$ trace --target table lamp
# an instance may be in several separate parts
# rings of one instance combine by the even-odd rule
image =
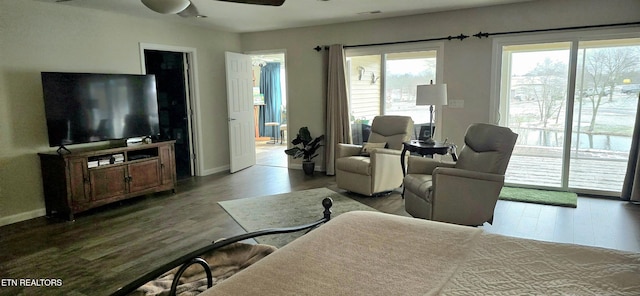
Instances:
[[[429,144],[435,144],[432,133],[433,133],[433,120],[434,106],[447,105],[447,91],[446,84],[435,84],[434,85],[432,81],[430,85],[418,85],[417,87],[416,106],[430,105],[430,115],[429,130],[430,134],[429,138],[423,141],[424,143]]]

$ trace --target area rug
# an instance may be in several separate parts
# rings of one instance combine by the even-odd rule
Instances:
[[[500,194],[499,199],[504,200],[524,202],[569,207],[577,208],[577,194],[569,192],[551,191],[545,190],[531,189],[508,187],[503,187]]]
[[[326,197],[333,198],[332,218],[346,212],[358,210],[373,211],[377,210],[327,188],[319,188],[275,195],[246,198],[219,202],[229,215],[248,232],[254,231],[266,228],[298,226],[316,221],[322,218],[323,207],[320,202]],[[305,233],[303,232],[292,233],[263,236],[255,239],[259,243],[271,245],[280,248]]]

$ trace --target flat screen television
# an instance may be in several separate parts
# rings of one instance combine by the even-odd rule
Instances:
[[[155,75],[114,74],[43,72],[41,74],[49,143],[51,147],[111,140],[148,136],[157,137],[159,133],[159,122]]]

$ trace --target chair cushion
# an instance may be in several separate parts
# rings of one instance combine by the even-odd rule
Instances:
[[[336,169],[339,170],[350,172],[363,175],[371,175],[370,158],[363,156],[352,156],[348,157],[338,158],[336,161]]]
[[[370,156],[370,152],[372,149],[379,148],[385,148],[387,144],[386,142],[382,143],[371,143],[367,142],[369,143],[364,143],[360,153],[361,156]]]
[[[422,174],[408,174],[404,179],[403,184],[406,190],[410,191],[414,193],[421,198],[428,200],[429,194],[432,188],[432,175]]]

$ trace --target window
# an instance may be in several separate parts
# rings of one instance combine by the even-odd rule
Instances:
[[[351,118],[352,123],[369,123],[376,115],[402,115],[411,116],[416,124],[429,123],[429,106],[416,106],[416,85],[427,84],[431,81],[436,82],[437,78],[441,77],[441,61],[442,44],[422,44],[410,46],[382,47],[363,49],[350,49],[346,50],[348,72]]]
[[[628,159],[635,118],[639,90],[634,90],[634,85],[640,82],[640,38],[625,38],[613,39],[600,36],[595,37],[583,36],[579,38],[553,37],[551,42],[528,42],[518,38],[497,40],[495,46],[500,62],[498,79],[500,124],[512,128],[519,136],[506,175],[506,183],[543,187],[569,189],[580,192],[616,196],[620,193]]]

